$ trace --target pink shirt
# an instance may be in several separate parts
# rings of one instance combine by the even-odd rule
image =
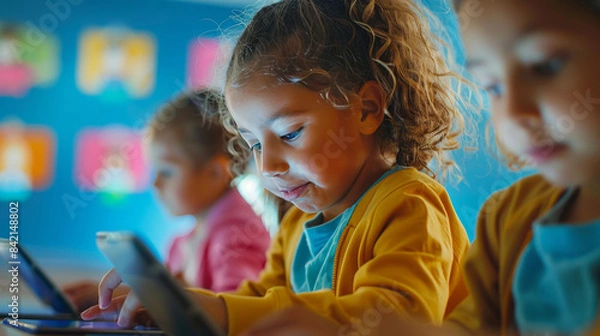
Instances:
[[[270,243],[270,237],[261,220],[239,193],[237,188],[233,188],[214,204],[207,215],[205,225],[196,226],[189,232],[183,235],[175,237],[169,248],[166,264],[168,269],[174,274],[183,273],[184,278],[190,286],[204,288],[215,292],[234,291],[244,279],[256,280],[266,261],[266,251]]]

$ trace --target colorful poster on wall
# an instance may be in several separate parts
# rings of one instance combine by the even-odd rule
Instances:
[[[229,54],[230,47],[226,42],[221,42],[217,39],[199,38],[190,43],[188,52],[187,71],[187,84],[189,88],[195,89],[209,87],[217,87],[222,86],[225,73],[227,55]]]
[[[79,45],[77,67],[77,83],[80,90],[90,95],[98,95],[110,101],[121,101],[130,98],[141,98],[150,94],[155,86],[156,50],[155,41],[149,34],[131,31],[124,28],[109,28],[105,29],[89,29],[81,35]]]
[[[142,140],[142,135],[138,132],[122,126],[109,126],[102,128],[90,128],[82,130],[77,138],[76,151],[75,181],[82,189],[103,193],[114,199],[119,199],[126,195],[143,191],[148,187],[149,171],[143,151]]]
[[[47,86],[53,83],[58,76],[59,68],[58,43],[55,37],[50,34],[41,32],[34,26],[26,26],[4,22],[0,22],[0,96],[8,96],[21,97],[25,95],[32,86]]]
[[[55,158],[55,134],[51,129],[41,126],[26,126],[16,122],[7,122],[0,125],[0,199],[7,201],[17,200],[21,201],[27,199],[33,190],[43,190],[51,183],[54,174]]]

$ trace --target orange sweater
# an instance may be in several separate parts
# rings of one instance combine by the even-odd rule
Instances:
[[[447,318],[447,324],[460,327],[464,330],[477,334],[484,330],[500,330],[503,335],[516,334],[517,329],[514,317],[514,305],[512,293],[512,280],[521,254],[532,238],[532,226],[534,222],[553,207],[565,191],[550,184],[539,175],[534,175],[520,180],[507,189],[495,193],[484,205],[479,215],[476,239],[468,254],[464,267],[464,275],[470,294],[465,301]],[[591,335],[600,335],[599,329]]]
[[[302,305],[341,324],[341,332],[348,334],[354,331],[363,334],[385,313],[400,312],[405,315],[416,316],[438,323],[467,295],[460,271],[461,263],[468,249],[469,243],[464,229],[455,213],[445,189],[434,180],[412,168],[408,168],[391,174],[374,186],[362,197],[340,239],[334,261],[332,289],[306,293],[296,294],[291,290],[290,275],[291,266],[298,242],[303,230],[303,223],[314,216],[294,208],[287,213],[271,246],[266,268],[257,282],[244,282],[235,294],[218,294],[225,300],[228,316],[229,334],[236,335],[269,314],[293,304]]]

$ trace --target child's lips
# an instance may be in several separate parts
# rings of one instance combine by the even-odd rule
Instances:
[[[289,188],[281,189],[280,190],[281,197],[285,199],[286,201],[291,202],[292,202],[301,196],[309,185],[309,183],[305,183],[305,184]]]
[[[552,143],[554,144],[544,146],[534,147],[526,151],[527,156],[534,164],[539,165],[543,164],[547,162],[557,155],[566,148],[566,145],[557,143]]]

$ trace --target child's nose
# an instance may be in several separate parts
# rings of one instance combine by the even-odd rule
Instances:
[[[263,146],[263,148],[259,160],[260,160],[259,165],[260,173],[265,177],[272,177],[284,174],[289,170],[289,166],[281,153],[274,150],[269,150]]]
[[[521,127],[528,128],[536,127],[542,123],[542,117],[538,103],[533,91],[528,86],[526,83],[514,83],[506,88],[506,92],[502,100],[503,101],[500,107],[502,110],[501,115],[512,123]]]
[[[153,182],[153,186],[156,190],[160,190],[160,188],[162,184],[160,176],[156,175]]]

